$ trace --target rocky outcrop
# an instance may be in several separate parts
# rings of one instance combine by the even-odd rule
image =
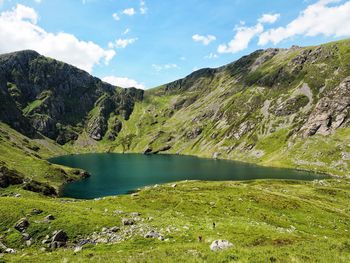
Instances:
[[[15,171],[11,170],[4,166],[3,165],[2,167],[0,163],[0,185],[1,188],[5,188],[11,185],[15,185],[22,184],[24,179],[24,176],[20,174]]]
[[[349,77],[342,81],[340,85],[335,88],[324,97],[318,101],[314,109],[310,115],[307,121],[303,126],[301,130],[304,137],[311,136],[317,134],[327,135],[332,133],[337,128],[346,126],[349,122],[350,98],[350,77]]]
[[[40,193],[47,196],[57,196],[57,193],[55,188],[47,184],[32,180],[25,183],[22,188],[25,190],[31,191],[33,192]]]

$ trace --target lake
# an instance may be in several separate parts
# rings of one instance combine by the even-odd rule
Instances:
[[[160,184],[184,180],[199,180],[218,181],[264,179],[279,179],[310,180],[326,178],[324,176],[309,172],[287,169],[264,167],[239,162],[224,160],[207,159],[190,156],[170,155],[117,154],[111,153],[99,153],[97,154],[87,154],[60,156],[49,160],[52,163],[83,169],[90,173],[91,177],[65,185],[62,192],[63,196],[84,199],[89,199],[106,196],[124,194],[134,191],[138,188],[150,185]]]

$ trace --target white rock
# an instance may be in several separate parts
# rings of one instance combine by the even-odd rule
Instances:
[[[214,240],[210,246],[210,249],[213,251],[224,250],[229,248],[233,246],[233,244],[226,240],[215,240],[215,242]]]
[[[77,246],[76,248],[75,246],[74,253],[76,253],[82,250],[82,247],[81,246]]]
[[[16,250],[11,248],[7,248],[5,251],[5,253],[12,254],[16,253],[17,251]]]

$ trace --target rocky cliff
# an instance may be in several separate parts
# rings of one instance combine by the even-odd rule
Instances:
[[[0,120],[31,137],[43,135],[55,140],[62,145],[77,138],[85,129],[93,139],[99,140],[106,134],[109,115],[113,113],[126,120],[131,114],[135,101],[142,99],[143,91],[134,88],[124,89],[107,84],[83,71],[70,65],[42,56],[34,51],[21,51],[0,56],[0,81],[1,101]]]

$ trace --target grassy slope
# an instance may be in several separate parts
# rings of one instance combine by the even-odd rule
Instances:
[[[0,214],[0,227],[2,231],[9,229],[6,240],[9,244],[18,246],[24,242],[13,228],[15,221],[27,214],[34,208],[42,209],[44,213],[38,216],[30,216],[31,227],[27,231],[40,241],[47,234],[56,229],[65,229],[72,241],[83,235],[99,230],[103,227],[120,226],[122,217],[128,217],[130,212],[141,212],[141,217],[145,221],[137,221],[136,228],[155,229],[164,235],[170,241],[161,241],[143,238],[137,230],[123,242],[112,245],[89,246],[75,254],[72,249],[60,249],[50,253],[39,252],[38,248],[42,246],[39,241],[34,247],[24,249],[16,255],[5,255],[4,260],[11,262],[83,262],[90,260],[98,262],[233,262],[348,262],[350,258],[350,227],[349,223],[350,213],[348,204],[350,193],[350,181],[342,179],[318,183],[306,182],[263,181],[247,182],[181,182],[174,188],[168,185],[142,190],[138,196],[124,196],[112,197],[97,201],[62,202],[62,199],[50,199],[23,192],[23,198],[6,197],[1,199]],[[227,239],[234,244],[234,248],[221,252],[210,252],[209,244],[215,239]],[[57,218],[49,224],[34,223],[50,213]],[[116,215],[114,210],[122,210],[126,214]],[[203,236],[204,242],[198,242],[198,235]],[[212,222],[216,222],[216,229],[212,228]],[[122,232],[128,227],[122,226]],[[170,226],[171,232],[165,231]]]
[[[324,96],[325,92],[337,86],[345,77],[350,75],[350,68],[348,64],[350,57],[350,49],[349,40],[345,40],[322,45],[322,55],[316,63],[309,62],[304,65],[302,70],[294,79],[290,72],[280,80],[281,86],[270,88],[264,88],[254,83],[254,76],[273,76],[284,66],[288,71],[293,67],[288,65],[296,56],[309,49],[315,51],[319,47],[308,47],[297,50],[286,50],[282,51],[262,65],[255,71],[248,74],[244,81],[252,83],[248,87],[238,82],[234,82],[236,77],[225,71],[218,74],[204,91],[200,89],[170,95],[163,92],[164,86],[146,92],[144,101],[136,103],[135,109],[128,121],[123,121],[123,129],[115,142],[109,142],[106,137],[101,143],[95,145],[94,149],[99,151],[126,152],[142,152],[150,146],[154,151],[168,145],[173,146],[167,153],[189,154],[205,157],[212,157],[215,153],[219,153],[221,158],[237,160],[256,163],[261,165],[298,168],[317,171],[330,174],[343,176],[348,174],[350,162],[349,158],[342,158],[349,155],[350,128],[344,128],[329,136],[316,136],[308,138],[306,142],[301,136],[292,131],[301,126],[315,105],[318,99]],[[288,116],[277,116],[273,114],[276,108],[295,96],[304,84],[307,84],[312,100],[309,105]],[[195,96],[200,97],[195,102],[178,110],[173,110],[173,106],[182,99],[188,99]],[[197,127],[201,127],[203,131],[196,139],[190,139],[186,137],[186,133]],[[253,127],[238,138],[231,135],[238,133],[241,125],[249,122]],[[76,144],[73,148],[78,152],[87,150]],[[223,113],[218,121],[209,114]],[[265,101],[270,101],[270,107],[263,112]],[[174,115],[169,114],[172,110]],[[215,139],[211,138],[215,134]]]
[[[67,152],[50,140],[46,138],[41,139],[31,140],[2,123],[0,121],[0,161],[5,164],[9,168],[15,170],[23,174],[28,178],[41,182],[48,183],[58,188],[68,179],[78,178],[72,174],[70,168],[54,165],[44,159],[56,155],[68,154]]]

